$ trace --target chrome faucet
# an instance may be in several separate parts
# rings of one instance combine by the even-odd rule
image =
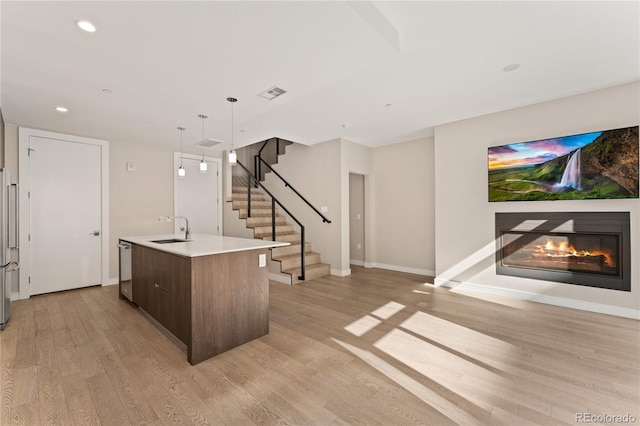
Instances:
[[[188,219],[186,217],[182,216],[175,216],[174,219],[181,219],[185,220],[186,227],[185,230],[185,239],[188,240],[189,240],[191,235],[191,231],[189,225]]]

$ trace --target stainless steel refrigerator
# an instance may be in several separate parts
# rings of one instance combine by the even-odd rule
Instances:
[[[12,255],[18,248],[18,188],[16,184],[11,184],[8,170],[0,168],[0,278],[0,330],[4,330],[11,313],[11,298],[12,276],[17,272],[19,265],[17,261],[12,260]]]

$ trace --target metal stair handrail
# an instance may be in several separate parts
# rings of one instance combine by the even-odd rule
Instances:
[[[264,163],[270,170],[272,172],[283,182],[286,188],[289,188],[303,201],[323,219],[323,223],[331,223],[331,221],[325,216],[314,206],[303,196],[285,179],[264,160],[260,157],[256,156],[258,160]]]
[[[304,281],[305,279],[305,228],[303,224],[272,194],[239,160],[236,164],[242,167],[249,177],[247,181],[247,218],[251,218],[251,193],[252,181],[260,187],[267,194],[271,197],[272,241],[276,241],[276,231],[275,208],[276,203],[283,210],[300,226],[301,232],[301,273],[298,278],[299,280]]]
[[[257,155],[254,155],[254,175],[261,179],[262,173],[261,162],[257,160],[259,158],[263,160],[262,155],[263,150],[267,147],[272,140],[276,140],[275,159],[276,164],[279,156],[280,146],[280,138],[270,138],[265,140]]]

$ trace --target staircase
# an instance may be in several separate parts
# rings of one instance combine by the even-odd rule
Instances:
[[[255,188],[251,188],[251,217],[248,217],[248,199],[246,186],[232,186],[232,209],[239,211],[239,219],[245,219],[247,228],[253,229],[255,239],[272,240],[272,217],[271,202],[263,192]],[[294,225],[288,222],[287,218],[279,213],[276,208],[275,220],[276,224],[276,241],[289,242],[289,246],[271,249],[272,260],[279,262],[281,273],[291,276],[291,284],[296,284],[300,282],[299,277],[301,273],[301,235],[295,229]],[[311,243],[305,241],[305,281],[325,276],[330,274],[330,265],[321,262],[321,254],[312,251]]]
[[[293,144],[293,142],[278,138],[272,138],[260,143],[256,144],[255,150],[257,155],[258,155],[270,166],[278,164],[279,156],[286,154],[286,147]],[[258,177],[261,182],[264,182],[266,173],[269,173],[269,168],[262,165],[255,161],[253,164],[254,169],[253,171],[255,176]]]

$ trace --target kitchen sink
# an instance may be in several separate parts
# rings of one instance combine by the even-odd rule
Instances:
[[[170,239],[154,240],[149,242],[151,242],[159,244],[163,244],[178,243],[192,241],[192,240],[181,239],[177,239],[173,238],[175,239]]]

